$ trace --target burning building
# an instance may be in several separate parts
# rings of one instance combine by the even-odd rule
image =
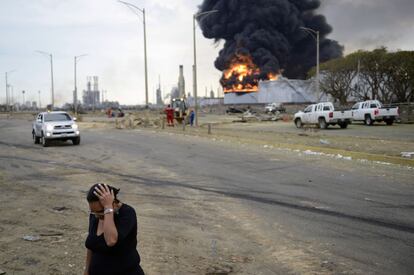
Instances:
[[[327,38],[332,29],[326,21],[325,17],[316,13],[320,5],[320,0],[243,0],[238,1],[218,0],[205,0],[199,7],[199,12],[218,11],[205,16],[200,16],[198,20],[204,36],[217,42],[224,41],[224,45],[215,61],[215,67],[223,73],[220,82],[223,88],[225,95],[232,94],[244,95],[259,92],[259,85],[261,81],[275,80],[282,75],[289,78],[305,79],[308,71],[316,65],[316,39],[302,29],[308,28],[318,31],[320,36],[320,61],[324,62],[342,56],[343,48],[338,42]]]

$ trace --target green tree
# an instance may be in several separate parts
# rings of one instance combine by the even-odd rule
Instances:
[[[391,98],[387,97],[390,103],[393,99],[398,102],[410,102],[414,100],[413,86],[414,80],[414,52],[406,51],[400,51],[388,54],[386,64],[387,78],[385,83],[388,91],[391,95]]]
[[[356,76],[357,72],[357,62],[353,56],[348,56],[348,57],[331,60],[325,63],[321,64],[321,74],[320,87],[321,91],[326,94],[330,95],[342,105],[346,105],[350,96],[352,95],[353,90],[352,83]],[[311,70],[311,74],[314,74],[315,70]]]

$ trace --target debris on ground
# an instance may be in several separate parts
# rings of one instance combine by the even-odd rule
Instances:
[[[414,152],[401,152],[401,156],[405,158],[411,158],[409,159],[413,158],[414,154]]]
[[[330,142],[328,140],[320,139],[320,144],[326,145],[330,145]]]
[[[221,275],[225,275],[229,274],[233,272],[233,267],[227,264],[219,264],[217,265],[208,267],[206,271],[206,275],[216,275],[220,274]]]
[[[27,235],[23,237],[24,240],[29,241],[30,241],[34,242],[40,240],[40,236],[37,236]]]
[[[161,118],[157,118],[153,119],[139,117],[135,115],[131,114],[129,114],[124,117],[116,118],[115,123],[115,127],[118,129],[134,129],[140,127],[144,127],[146,128],[151,127],[158,128],[161,124]]]
[[[256,122],[273,121],[277,121],[281,119],[283,119],[282,118],[279,112],[271,113],[267,114],[263,114],[253,113],[248,110],[249,111],[244,112],[240,117],[239,115],[240,120],[236,120],[232,122],[243,122],[241,123],[250,122]]]
[[[61,213],[65,211],[71,209],[64,206],[61,207],[54,207],[51,209],[55,212]]]
[[[3,275],[7,273],[1,269],[0,270],[0,275]]]

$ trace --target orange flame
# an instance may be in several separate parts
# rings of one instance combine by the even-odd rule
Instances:
[[[233,60],[229,68],[223,72],[223,76],[221,82],[224,88],[224,93],[237,92],[258,92],[259,80],[277,80],[278,74],[274,73],[270,73],[267,75],[267,79],[260,79],[260,70],[255,63],[254,65],[252,58],[250,56],[242,55],[237,55]]]

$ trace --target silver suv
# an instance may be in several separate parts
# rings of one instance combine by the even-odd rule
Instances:
[[[80,145],[80,132],[77,124],[76,123],[76,118],[72,118],[70,115],[65,112],[43,112],[38,114],[32,128],[32,134],[35,145],[41,142],[44,147],[47,147],[50,143],[51,140],[60,140],[64,141],[71,140],[74,145]]]

